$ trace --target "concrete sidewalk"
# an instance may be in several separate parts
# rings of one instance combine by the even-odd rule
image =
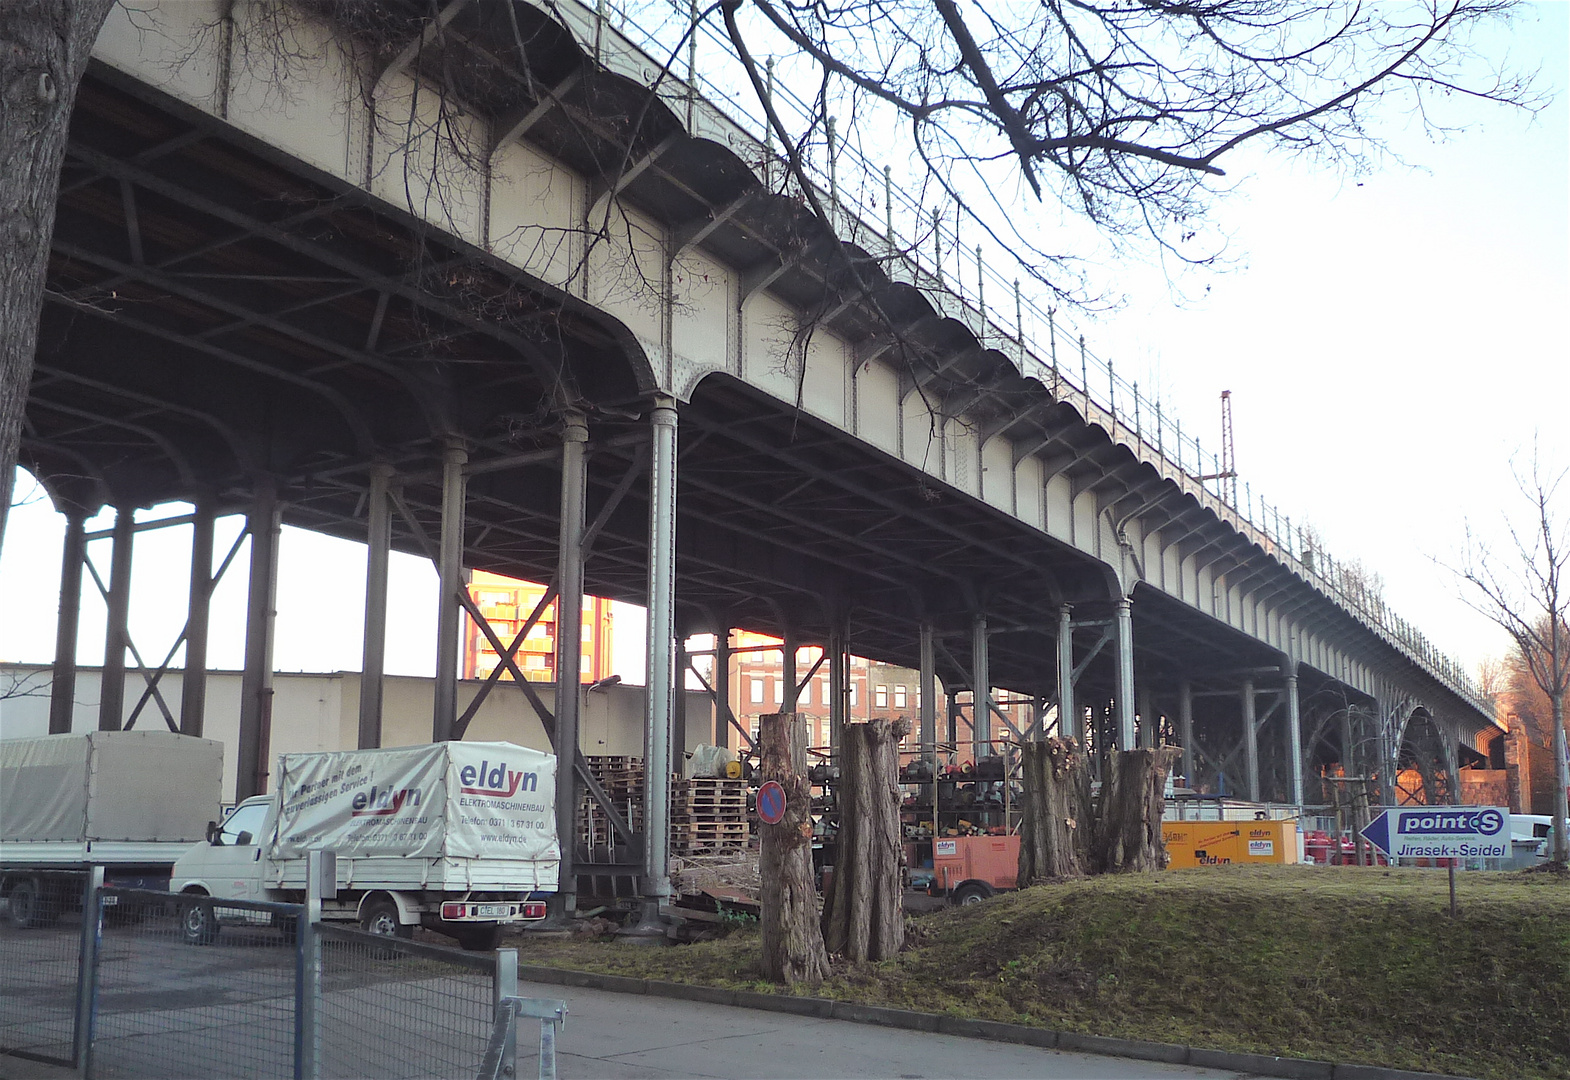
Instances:
[[[1245,1074],[1058,1051],[954,1036],[703,1003],[526,982],[519,987],[523,996],[566,999],[570,1013],[558,1044],[559,1071],[564,1080],[682,1077],[803,1080],[873,1078],[880,1080],[936,1080],[942,1078],[1033,1078],[1037,1080],[1096,1080],[1195,1077],[1239,1078]],[[519,1028],[519,1077],[534,1075],[532,1022]]]

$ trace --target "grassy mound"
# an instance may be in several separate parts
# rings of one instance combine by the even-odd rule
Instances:
[[[1570,1077],[1570,883],[1551,875],[1465,873],[1459,876],[1460,916],[1449,918],[1445,874],[1421,870],[1219,867],[1163,874],[1104,878],[1035,888],[962,909],[945,910],[912,920],[907,950],[895,961],[855,968],[840,966],[819,996],[1124,1037],[1496,1078]],[[658,951],[591,942],[523,942],[521,960],[652,978],[762,989],[756,934],[743,933],[719,942]]]

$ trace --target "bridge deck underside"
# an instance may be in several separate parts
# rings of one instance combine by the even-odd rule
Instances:
[[[99,68],[83,85],[62,184],[49,283],[22,457],[64,505],[141,505],[209,497],[226,510],[244,510],[259,475],[276,477],[286,523],[363,541],[369,468],[392,465],[402,497],[392,541],[402,551],[431,556],[440,530],[442,449],[455,436],[469,451],[465,565],[538,580],[550,580],[557,562],[559,411],[568,404],[590,414],[589,520],[612,502],[585,568],[588,592],[636,603],[643,601],[647,569],[647,429],[640,417],[654,382],[628,335],[579,301],[366,196]],[[728,625],[825,642],[835,618],[847,618],[852,652],[915,667],[920,620],[938,624],[937,671],[951,688],[970,685],[973,614],[989,618],[991,683],[1024,694],[1053,694],[1058,606],[1069,601],[1081,620],[1111,619],[1115,585],[1100,561],[730,377],[713,375],[680,408],[677,520],[678,627],[690,633]],[[1156,590],[1140,585],[1133,606],[1136,678],[1167,693],[1183,680],[1203,693],[1235,688],[1238,671],[1280,669],[1279,652]],[[1068,425],[1065,405],[1055,444],[1103,464],[1119,452],[1097,428]],[[1110,647],[1085,667],[1080,703],[1106,703],[1117,680]],[[1236,741],[1226,709],[1195,711],[1223,758]],[[1100,629],[1078,630],[1081,654],[1096,645]]]

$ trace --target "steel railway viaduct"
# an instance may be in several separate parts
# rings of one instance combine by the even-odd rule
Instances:
[[[965,698],[982,741],[1009,726],[988,688],[1036,700],[1036,718],[1106,745],[1181,743],[1192,782],[1297,805],[1327,763],[1384,778],[1415,757],[1452,774],[1492,715],[1466,677],[1381,605],[1358,595],[1276,522],[1268,530],[1207,487],[1170,426],[1138,401],[1090,393],[1084,368],[1062,371],[1048,342],[1019,341],[823,189],[836,229],[807,213],[773,152],[574,0],[543,9],[515,0],[343,4],[314,0],[290,6],[193,0],[120,7],[102,33],[74,115],[22,456],[68,519],[52,729],[68,731],[86,517],[116,507],[102,727],[122,724],[133,509],[175,500],[193,503],[193,570],[180,727],[200,733],[214,515],[248,515],[250,586],[238,797],[266,785],[273,575],[281,522],[369,543],[361,745],[378,746],[388,550],[428,554],[442,578],[434,739],[462,737],[455,682],[465,566],[553,582],[564,601],[557,686],[577,686],[576,601],[584,590],[648,606],[647,755],[651,778],[668,772],[673,685],[686,635],[742,627],[823,646],[837,687],[849,652],[921,669],[921,741],[955,737],[955,715],[935,716],[936,679]],[[647,837],[624,832],[622,853],[648,897],[666,894],[664,813],[650,813]],[[559,746],[575,745],[578,696],[543,702]],[[563,836],[572,836],[573,785],[563,784]]]

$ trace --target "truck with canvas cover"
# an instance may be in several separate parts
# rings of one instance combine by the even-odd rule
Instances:
[[[556,890],[560,855],[555,828],[556,757],[508,743],[455,742],[401,748],[281,755],[276,792],[243,801],[175,864],[171,889],[191,899],[182,910],[185,939],[195,945],[214,941],[224,916],[241,914],[196,899],[210,897],[297,903],[305,896],[307,853],[317,850],[335,853],[338,895],[323,902],[323,918],[357,922],[370,932],[407,937],[418,924],[456,938],[467,949],[492,949],[504,926],[544,919],[546,895]]]
[[[220,807],[224,749],[220,742],[164,731],[97,731],[0,740],[0,894],[6,898],[9,921],[18,928],[44,925],[81,902],[82,871],[102,865],[108,885],[166,890],[175,861],[200,839]]]

